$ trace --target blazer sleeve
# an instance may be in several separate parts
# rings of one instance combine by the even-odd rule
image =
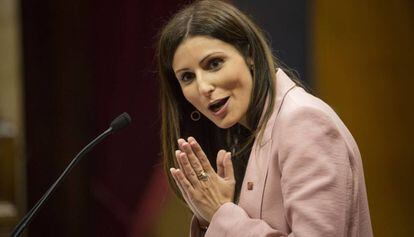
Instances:
[[[301,107],[289,113],[279,120],[279,127],[277,136],[278,144],[278,149],[272,162],[278,162],[281,173],[281,187],[283,199],[285,221],[290,226],[290,233],[284,233],[273,227],[261,219],[252,219],[240,206],[230,203],[223,204],[214,215],[205,236],[210,237],[229,236],[258,236],[275,237],[284,236],[295,237],[346,236],[348,229],[347,222],[351,205],[350,196],[352,192],[352,173],[349,160],[350,154],[345,141],[333,119],[329,117],[325,111],[311,107]]]

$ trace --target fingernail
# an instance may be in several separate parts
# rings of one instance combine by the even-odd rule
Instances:
[[[175,169],[176,168],[170,168],[170,172],[173,173]]]

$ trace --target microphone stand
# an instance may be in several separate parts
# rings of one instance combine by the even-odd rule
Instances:
[[[94,146],[100,142],[109,135],[126,126],[131,122],[131,119],[127,113],[123,113],[115,119],[113,121],[110,127],[93,140],[88,144],[76,155],[58,178],[45,193],[37,203],[33,207],[22,219],[15,228],[10,237],[17,237],[21,235],[24,230],[38,212],[40,209],[53,193],[55,190],[66,177],[73,168]]]

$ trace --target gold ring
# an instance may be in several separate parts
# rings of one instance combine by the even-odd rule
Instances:
[[[201,172],[197,175],[197,178],[202,181],[206,181],[207,180],[209,175],[204,171],[203,171]]]

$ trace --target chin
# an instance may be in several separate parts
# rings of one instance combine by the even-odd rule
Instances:
[[[221,128],[222,129],[227,129],[232,127],[238,122],[230,121],[213,121],[217,127]]]

